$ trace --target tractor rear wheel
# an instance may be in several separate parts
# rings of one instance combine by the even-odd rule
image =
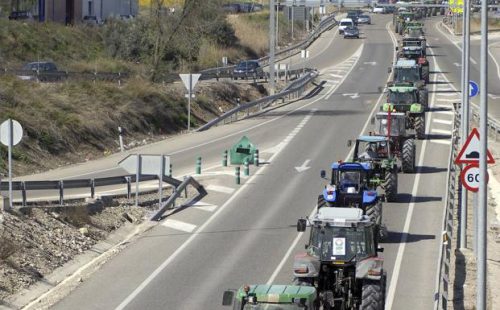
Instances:
[[[428,93],[427,89],[422,89],[418,91],[419,99],[419,103],[424,106],[424,110],[428,110]]]
[[[416,134],[417,139],[421,139],[420,140],[425,138],[425,114],[423,114],[415,117],[414,123]]]
[[[396,169],[392,169],[394,170],[387,170],[385,174],[384,182],[383,186],[385,190],[385,192],[386,198],[388,202],[395,202],[397,198],[397,188],[398,184],[397,173]]]
[[[404,173],[411,173],[415,172],[415,143],[413,139],[408,139],[403,142],[402,156],[402,169]]]
[[[359,309],[362,310],[383,310],[385,302],[384,299],[383,284],[382,280],[363,280],[362,287],[361,305]]]

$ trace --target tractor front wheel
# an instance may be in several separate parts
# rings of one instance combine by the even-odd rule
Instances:
[[[425,138],[425,114],[421,114],[423,115],[416,116],[414,122],[414,123],[416,134],[417,139],[421,139],[420,140]]]
[[[362,285],[362,292],[360,310],[383,310],[385,302],[385,292],[383,291],[384,287],[382,279],[380,280],[370,280],[364,279]]]
[[[392,170],[387,170],[385,174],[384,182],[383,186],[385,190],[385,192],[386,198],[388,202],[395,202],[397,199],[397,192],[398,181],[396,168]]]

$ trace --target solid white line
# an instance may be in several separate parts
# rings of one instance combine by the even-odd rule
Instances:
[[[432,143],[434,143],[446,145],[451,145],[451,141],[449,140],[445,140],[433,139],[429,141]]]
[[[454,122],[453,121],[440,119],[433,119],[433,123],[437,123],[441,124],[450,125]]]
[[[235,190],[234,188],[223,186],[213,185],[209,185],[205,188],[210,191],[214,191],[223,193],[230,194],[234,192]]]
[[[192,224],[176,220],[170,219],[166,219],[161,225],[165,227],[186,232],[190,232],[189,233],[196,229],[197,226]]]
[[[488,46],[488,53],[493,60],[496,66],[497,70],[497,76],[500,80],[500,66],[498,62],[492,53],[490,49],[490,46]],[[500,42],[496,42],[498,43],[491,44],[491,46],[498,45]]]
[[[250,185],[257,176],[261,175],[266,168],[271,165],[262,165],[251,177],[214,213],[209,217],[205,223],[201,226],[181,245],[177,249],[174,253],[173,253],[144,280],[140,285],[117,306],[114,310],[122,310],[138,295],[175,259],[196,237],[198,235],[224,210]],[[275,157],[279,155],[283,149],[287,146],[288,142],[282,142],[283,146],[277,152],[273,154],[269,161],[273,161]],[[307,104],[305,104],[302,108],[310,105],[322,100],[325,96],[321,96]],[[314,110],[310,112],[312,114]]]
[[[273,283],[275,279],[283,267],[291,253],[296,246],[298,242],[303,234],[303,232],[299,232],[289,248],[267,282],[267,284]],[[384,96],[383,92],[379,97],[361,131],[360,134],[364,133],[371,122],[371,118],[376,111],[378,106],[379,106],[380,102]],[[388,28],[391,23],[390,21],[386,26],[394,46],[398,45],[397,44],[397,40],[391,32],[389,28]],[[354,146],[350,151],[346,157],[344,161],[348,161],[351,155],[354,150]],[[312,217],[315,211],[315,206],[311,212],[310,217]],[[390,74],[387,80],[388,83],[390,79],[392,75]],[[393,58],[393,63],[395,60],[395,52]]]
[[[431,132],[442,134],[451,134],[451,130],[434,129],[431,129]]]

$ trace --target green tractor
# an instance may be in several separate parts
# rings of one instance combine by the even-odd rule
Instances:
[[[419,90],[418,102],[426,107],[428,106],[428,91],[426,85],[429,81],[429,66],[423,66],[414,59],[399,59],[396,63],[393,68],[389,68],[389,72],[393,71],[394,73],[392,82],[387,83],[389,87],[398,85],[405,86],[409,85],[415,87]]]
[[[406,114],[406,128],[415,130],[415,135],[417,139],[425,139],[425,110],[426,106],[419,102],[419,90],[413,86],[399,86],[388,87],[387,98],[386,103],[381,108],[381,112],[400,112]]]
[[[293,270],[296,284],[301,285],[313,286],[317,288],[322,309],[327,310],[335,309],[346,310],[356,309],[365,310],[383,310],[385,306],[386,273],[383,267],[383,259],[377,255],[384,250],[378,247],[377,234],[377,227],[360,209],[352,208],[320,208],[313,217],[306,219],[299,219],[297,223],[297,231],[305,232],[307,226],[310,226],[310,232],[309,241],[306,247],[307,252],[297,254],[294,259]]]
[[[305,310],[303,309],[319,310],[319,305],[317,292],[315,287],[311,286],[281,285],[269,285],[264,284],[260,285],[245,285],[237,291],[231,290],[224,291],[222,305],[225,306],[232,306],[232,310],[251,310],[258,309],[281,310],[285,309],[294,310]]]
[[[393,142],[388,136],[378,136],[371,135],[367,136],[361,136],[356,139],[356,143],[354,149],[353,158],[352,162],[369,162],[371,165],[370,183],[376,186],[380,186],[385,191],[385,200],[389,202],[393,202],[397,201],[398,187],[398,159],[392,151],[393,147]],[[352,144],[349,140],[348,147]]]
[[[406,23],[413,21],[416,19],[415,13],[413,12],[399,12],[394,15],[393,19],[394,31],[399,34],[402,35],[406,26]]]
[[[387,136],[391,141],[391,153],[395,155],[399,160],[401,164],[401,170],[405,173],[414,173],[416,169],[416,146],[413,135],[408,134],[406,126],[406,115],[403,113],[380,112],[375,115],[376,125],[375,135]]]

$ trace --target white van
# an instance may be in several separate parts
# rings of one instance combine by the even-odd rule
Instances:
[[[343,18],[345,19],[341,19],[341,20],[338,27],[339,31],[339,34],[343,34],[345,29],[348,27],[354,27],[354,23],[352,19],[350,18]]]

